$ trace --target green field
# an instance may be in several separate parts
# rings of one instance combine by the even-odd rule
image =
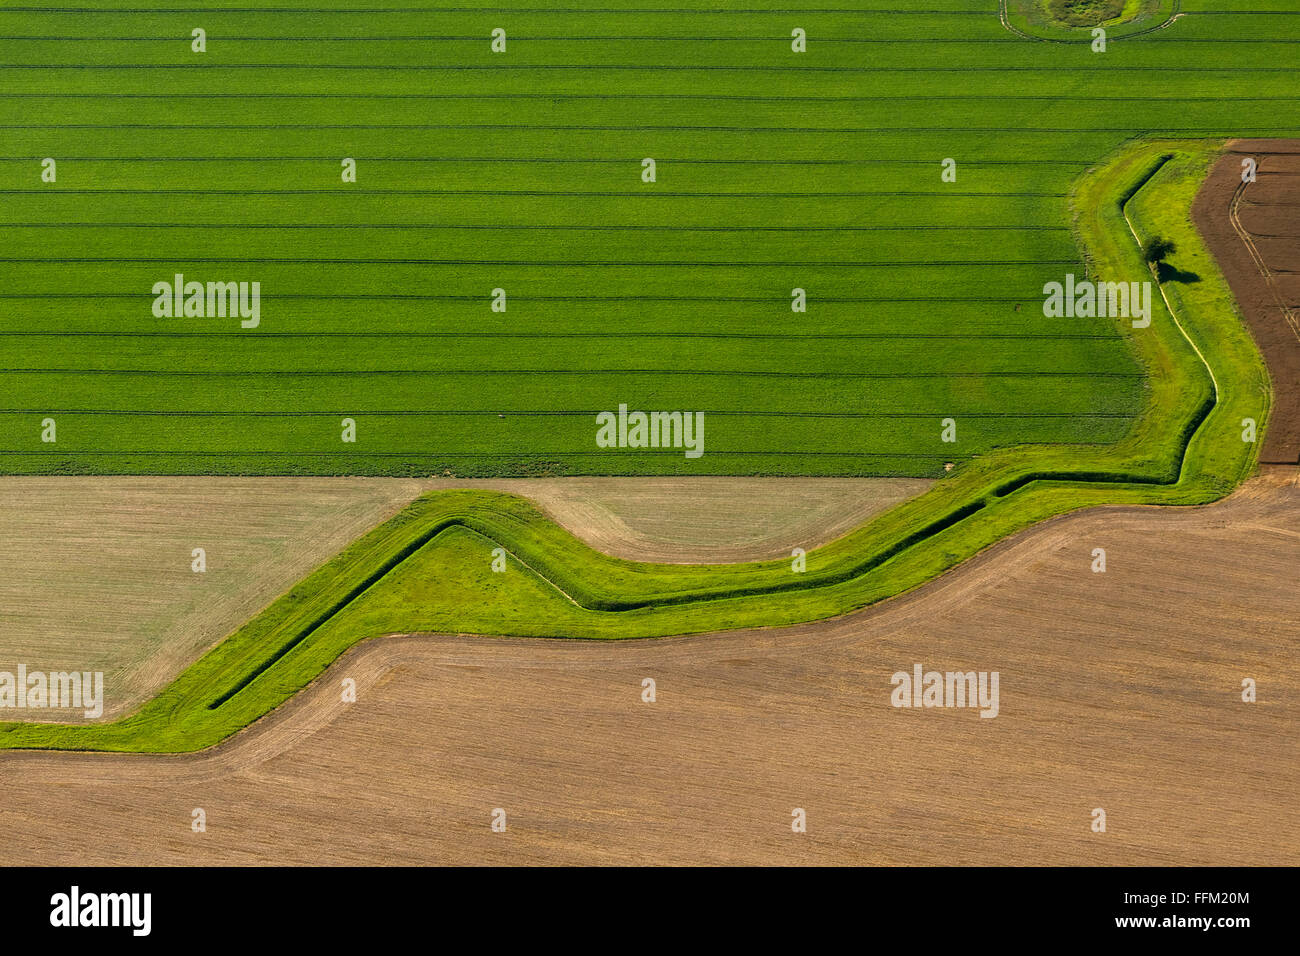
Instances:
[[[1103,55],[1082,43],[1028,42],[1002,27],[995,0],[927,0],[924,10],[807,10],[753,0],[728,10],[671,11],[628,0],[573,1],[562,9],[371,6],[327,0],[281,0],[261,8],[231,0],[175,12],[90,0],[77,6],[0,9],[0,251],[0,471],[20,473],[709,474],[936,474],[1009,445],[1104,447],[1136,434],[1152,387],[1130,332],[1106,319],[1045,319],[1041,286],[1083,269],[1067,206],[1071,183],[1127,138],[1149,133],[1196,137],[1297,133],[1295,70],[1300,15],[1272,13],[1284,3],[1185,3],[1171,28],[1113,42]],[[705,412],[706,454],[596,447],[594,414],[619,408]],[[233,318],[154,318],[151,287],[179,272],[196,281],[260,281],[260,327],[244,331]],[[958,442],[940,443],[940,420],[957,419]],[[357,159],[357,183],[341,182],[341,158]],[[40,181],[42,158],[57,159],[57,182]],[[807,30],[808,52],[791,52],[792,28]],[[790,311],[793,288],[807,289],[807,313]],[[507,52],[490,52],[493,28],[507,29]],[[657,182],[641,182],[642,158],[657,159]],[[356,419],[357,442],[341,442],[341,418]],[[192,28],[207,30],[207,52],[190,51]],[[957,159],[957,182],[941,182],[941,160]],[[57,443],[41,442],[44,418],[57,420]],[[490,310],[492,289],[506,289],[507,312]]]

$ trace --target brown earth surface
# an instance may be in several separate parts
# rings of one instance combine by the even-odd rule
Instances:
[[[596,548],[634,559],[715,562],[788,555],[794,546],[810,549],[861,524],[871,515],[927,488],[930,481],[902,479],[603,478],[479,481],[410,480],[377,478],[103,477],[6,477],[0,485],[0,670],[104,671],[105,720],[120,715],[156,693],[182,669],[329,558],[426,489],[482,486],[528,496],[563,526]],[[13,711],[15,719],[82,721],[83,710]],[[191,551],[204,547],[209,568],[202,575],[191,570]]]
[[[1231,141],[1223,157],[1213,167],[1193,205],[1193,220],[1226,277],[1268,367],[1273,386],[1273,404],[1261,452],[1262,463],[1300,463],[1300,139],[1241,139]],[[1242,159],[1253,156],[1258,166],[1255,183],[1242,183]]]
[[[421,635],[377,639],[352,650],[300,697],[219,748],[187,757],[0,752],[0,864],[462,863],[1291,864],[1300,852],[1299,689],[1294,679],[1300,550],[1300,471],[1274,468],[1219,505],[1195,509],[1103,508],[1048,521],[997,546],[904,598],[843,618],[799,627],[614,644]],[[913,666],[1000,672],[1000,716],[983,720],[974,709],[894,709],[889,677]],[[357,681],[359,701],[342,704],[338,690],[345,676]],[[507,832],[492,833],[489,817],[498,806],[507,812]],[[794,807],[807,810],[807,834],[790,832]],[[1258,702],[1241,701],[1243,678],[1258,681]],[[1093,808],[1107,811],[1107,832],[1091,832]],[[645,677],[657,680],[657,702],[640,701]],[[1106,549],[1107,572],[1092,573],[1093,548]],[[207,813],[207,833],[191,832],[192,809]]]

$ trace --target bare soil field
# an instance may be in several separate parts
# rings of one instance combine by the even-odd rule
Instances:
[[[1193,220],[1222,269],[1268,366],[1274,389],[1274,402],[1261,453],[1262,463],[1300,463],[1300,140],[1232,140],[1228,151],[1213,167],[1193,206]],[[1242,161],[1249,156],[1257,162],[1256,182],[1242,183]]]
[[[1300,853],[1299,767],[1300,697],[1293,674],[1300,601],[1293,576],[1300,557],[1300,489],[1293,469],[1269,469],[1224,503],[1199,509],[1101,508],[1047,522],[1003,543],[906,597],[855,615],[802,627],[614,644],[420,635],[377,639],[350,652],[303,695],[213,752],[182,757],[1,753],[0,864],[479,863],[1288,864]],[[892,673],[928,669],[998,671],[1000,714],[985,720],[973,709],[899,709],[890,705]],[[340,701],[340,682],[357,681],[357,703]],[[657,681],[657,702],[642,703],[642,679]],[[807,812],[807,833],[790,831],[795,807]],[[1244,678],[1257,680],[1258,702],[1242,702]],[[206,811],[207,832],[191,832],[193,809]],[[1094,808],[1106,810],[1106,833],[1091,831]],[[489,828],[494,808],[506,810],[506,832]],[[1096,547],[1106,550],[1106,572],[1091,571]]]
[[[596,548],[642,560],[731,561],[787,554],[794,545],[810,549],[857,526],[871,515],[929,487],[929,481],[880,479],[586,479],[455,481],[372,478],[288,478],[8,477],[0,485],[0,670],[104,671],[106,720],[121,714],[159,690],[177,673],[324,561],[427,489],[457,487],[489,487],[529,496],[558,522]],[[83,721],[82,710],[12,711],[12,719]],[[208,570],[196,574],[191,567],[193,548],[205,549]]]

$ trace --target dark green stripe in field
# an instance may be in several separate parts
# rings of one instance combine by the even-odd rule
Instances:
[[[792,3],[684,4],[599,0],[552,9],[485,3],[214,2],[122,5],[100,1],[0,9],[0,471],[606,473],[943,474],[943,465],[1018,443],[1112,443],[1128,434],[1148,392],[1122,323],[1042,316],[1042,284],[1086,271],[1072,238],[1065,197],[1079,173],[1137,132],[1214,136],[1286,133],[1298,114],[1294,72],[1300,16],[1259,9],[1211,15],[1189,0],[1172,26],[1092,53],[1087,46],[1019,40],[999,23],[996,0],[930,0],[915,10]],[[704,457],[597,449],[594,413],[626,403],[634,409],[706,412]],[[151,288],[180,272],[189,280],[260,282],[260,325],[242,332],[237,318],[155,318]],[[939,419],[959,418],[958,444],[939,442]],[[338,441],[343,416],[358,421],[356,445]],[[58,443],[40,442],[45,417],[58,419]],[[357,159],[357,183],[341,182],[342,158]],[[941,160],[958,160],[957,182],[940,181]],[[790,311],[793,288],[806,289],[808,312]],[[791,52],[793,28],[807,30],[807,53]],[[41,182],[43,158],[57,160],[57,182]],[[491,52],[489,34],[505,28],[507,52]],[[191,52],[193,28],[206,30],[207,52]],[[657,182],[642,182],[643,158],[656,159]],[[507,312],[489,308],[496,288],[506,289]]]

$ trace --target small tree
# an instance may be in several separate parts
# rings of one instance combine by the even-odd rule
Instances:
[[[1176,252],[1176,246],[1173,241],[1157,236],[1148,240],[1143,249],[1144,258],[1148,263],[1159,264]]]

